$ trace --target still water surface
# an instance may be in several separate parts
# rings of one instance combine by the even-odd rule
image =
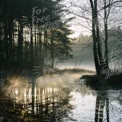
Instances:
[[[46,118],[42,121],[57,122],[75,122],[73,121],[80,122],[122,122],[122,90],[106,90],[96,91],[92,89],[84,84],[79,79],[82,75],[91,74],[91,75],[94,73],[82,72],[67,72],[69,71],[58,74],[46,75],[33,80],[31,79],[19,78],[15,80],[11,80],[11,84],[9,88],[9,93],[12,92],[11,95],[14,101],[19,104],[20,103],[24,105],[28,110],[28,112],[35,114],[40,114],[44,116],[45,114]],[[11,92],[11,89],[15,89],[13,90]]]

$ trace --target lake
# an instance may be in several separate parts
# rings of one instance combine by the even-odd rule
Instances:
[[[7,88],[8,93],[12,98],[16,106],[22,104],[23,108],[27,110],[27,116],[30,115],[38,116],[38,118],[33,122],[75,122],[73,121],[80,122],[122,122],[122,91],[121,89],[117,90],[111,90],[113,89],[107,90],[101,90],[97,91],[85,85],[84,82],[79,79],[82,75],[91,75],[95,73],[91,72],[77,72],[65,71],[65,72],[47,75],[42,76],[44,77],[39,77],[34,79],[21,77],[15,78],[11,78],[11,82],[9,86]]]

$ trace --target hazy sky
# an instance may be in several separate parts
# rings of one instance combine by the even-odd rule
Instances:
[[[86,35],[90,35],[91,33],[90,29],[89,31],[90,26],[89,28],[87,23],[84,19],[77,16],[73,14],[69,14],[71,15],[67,15],[67,17],[71,17],[72,16],[77,18],[75,19],[70,22],[71,26],[70,28],[75,32],[69,37],[73,37],[71,38],[77,37],[82,33]],[[79,11],[77,7],[71,7],[71,4],[76,4],[80,6],[83,5],[87,4],[88,6],[88,1],[86,0],[64,0],[63,4],[68,7],[69,7],[69,10],[75,12],[76,14],[80,14],[80,9]],[[88,28],[89,29],[85,28],[88,27]],[[84,27],[85,25],[86,27]]]
[[[89,6],[90,6],[89,0],[64,0],[63,4],[68,7],[69,7],[69,10],[75,12],[75,14],[82,16],[82,15],[91,19],[91,10]],[[74,32],[75,33],[70,36],[71,37],[77,37],[81,34],[80,33],[87,35],[90,35],[91,33],[91,21],[86,21],[86,19],[84,19],[75,15],[67,15],[67,17],[73,16],[77,18],[75,19],[71,22],[70,21],[71,27],[71,28]],[[122,3],[119,3],[113,6],[112,7],[110,13],[109,23],[108,27],[111,28],[115,28],[119,26],[121,26],[122,29],[122,21],[121,23],[122,18]],[[101,32],[103,27],[104,26],[103,23],[103,13],[104,13],[102,9],[99,14],[100,15],[99,17],[99,21],[101,25]],[[98,10],[102,8],[103,6],[103,0],[98,0]],[[74,4],[78,6],[78,7],[74,7],[73,8]],[[84,8],[83,9],[79,8],[80,7]],[[117,6],[121,6],[121,7],[117,7]],[[72,8],[71,6],[72,4]],[[87,13],[86,11],[87,9]]]

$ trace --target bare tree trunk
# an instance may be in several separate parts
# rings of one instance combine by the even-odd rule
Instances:
[[[93,48],[94,58],[95,66],[97,74],[100,74],[100,70],[99,61],[98,48],[97,39],[98,39],[97,35],[96,24],[97,20],[98,22],[97,17],[97,10],[95,9],[97,9],[94,5],[93,1],[91,0],[90,1],[92,13],[92,28],[93,42]]]
[[[101,65],[103,62],[102,47],[100,36],[99,27],[98,15],[97,4],[98,1],[96,0],[92,1],[94,0],[89,0],[91,5],[92,15],[92,28],[93,42],[93,48],[94,58],[95,66],[97,74],[103,74],[101,72],[103,68],[103,65]]]
[[[104,22],[105,36],[105,60],[108,67],[108,21],[107,8],[105,7],[104,11]],[[106,7],[106,0],[104,0],[104,7],[105,5]],[[108,14],[109,14],[109,13],[108,12]]]

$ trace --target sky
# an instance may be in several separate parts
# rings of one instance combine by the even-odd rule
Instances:
[[[76,21],[78,20],[79,21],[78,17],[76,20],[72,21],[70,29],[73,30],[74,33],[71,35],[70,36],[71,38],[75,38],[79,37],[81,33],[85,35],[90,35],[91,33],[89,30],[82,26],[78,24],[77,23]],[[81,20],[81,24],[85,24],[82,22]]]
[[[88,19],[91,19],[91,15],[88,13],[91,13],[91,8],[87,6],[90,6],[89,0],[63,0],[65,1],[61,4],[63,4],[68,7],[69,10],[75,12],[75,14],[82,16],[88,17]],[[70,14],[65,16],[69,17],[72,16],[77,17],[71,22],[70,23],[71,27],[70,28],[75,32],[71,35],[70,36],[71,38],[78,37],[81,33],[85,35],[91,35],[91,21],[86,21],[86,19],[84,19],[73,14],[74,15]],[[116,27],[121,26],[122,29],[122,21],[121,23],[122,18],[121,13],[122,15],[122,3],[119,3],[113,6],[112,7],[110,13],[109,20],[108,24],[109,22],[108,28],[118,28]],[[100,16],[99,20],[102,20],[102,21],[100,21],[101,27],[101,32],[102,30],[102,26],[104,26],[103,23],[103,12],[104,14],[103,10],[101,10],[99,13]],[[101,9],[101,8],[103,5],[103,0],[99,0],[98,9]],[[76,7],[73,7],[75,3]],[[72,8],[71,6],[72,4]],[[81,8],[82,6],[82,10]],[[118,6],[120,7],[117,7]]]
[[[74,17],[76,18],[72,20],[69,24],[71,25],[70,29],[73,30],[74,33],[70,35],[71,38],[75,38],[79,37],[79,36],[81,33],[85,35],[90,35],[91,33],[92,32],[88,29],[82,26],[83,25],[87,26],[87,23],[82,19],[84,18],[80,18],[73,14],[69,14],[65,16],[68,18],[69,17]],[[76,13],[80,13],[79,12],[77,9],[77,8],[70,7],[68,6],[71,6],[72,3],[79,4],[79,6],[82,1],[85,5],[87,3],[83,0],[64,0],[62,4],[68,7],[70,8],[68,9],[71,10],[72,10],[76,12]]]

